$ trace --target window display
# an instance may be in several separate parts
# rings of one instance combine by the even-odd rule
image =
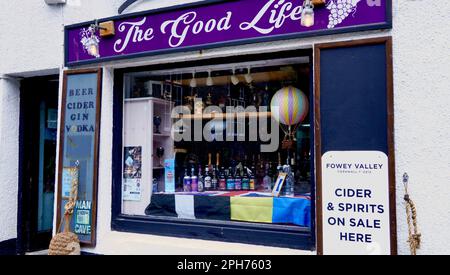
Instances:
[[[307,227],[311,226],[311,131],[309,106],[310,86],[310,57],[293,57],[279,59],[244,61],[239,63],[203,65],[194,67],[124,73],[123,161],[124,165],[122,188],[122,213],[128,215],[139,215],[196,219],[276,224]],[[139,169],[139,177],[129,177],[130,172]]]

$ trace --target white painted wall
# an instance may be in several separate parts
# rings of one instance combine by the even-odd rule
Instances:
[[[448,108],[450,101],[450,1],[423,1],[401,0],[395,1],[393,38],[394,52],[395,135],[397,182],[397,197],[398,235],[399,253],[405,254],[409,252],[406,242],[407,238],[407,230],[405,208],[403,200],[403,194],[402,173],[408,172],[410,179],[409,191],[417,206],[419,230],[422,234],[422,245],[418,253],[423,254],[450,254],[450,249],[447,245],[450,241],[450,208],[450,112]]]
[[[18,178],[19,122],[19,93],[17,92],[19,88],[19,82],[13,79],[5,79],[0,76],[0,242],[7,240],[16,238],[17,234],[17,217],[18,183]]]
[[[121,253],[142,254],[223,254],[240,253],[247,254],[312,253],[303,251],[237,244],[163,237],[115,232],[110,231],[111,209],[111,159],[112,137],[112,71],[114,67],[123,67],[243,54],[299,48],[310,48],[317,43],[391,35],[393,37],[395,130],[397,197],[398,244],[400,254],[408,254],[407,230],[403,197],[402,174],[407,171],[410,176],[410,193],[417,206],[419,229],[422,234],[422,246],[418,253],[423,254],[450,254],[450,248],[444,244],[450,242],[450,207],[450,129],[448,125],[450,98],[448,92],[450,85],[450,1],[396,0],[393,7],[394,25],[393,30],[347,34],[244,46],[207,50],[201,54],[197,52],[173,54],[112,64],[105,64],[102,105],[102,116],[99,171],[98,244],[91,252],[111,254]],[[24,76],[45,74],[60,69],[63,63],[63,25],[115,15],[122,0],[68,0],[68,4],[62,7],[52,7],[45,5],[43,0],[0,1],[0,76],[6,74]],[[0,168],[0,220],[9,222],[0,224],[0,239],[15,237],[15,228],[16,206],[14,193],[17,189],[17,134],[13,129],[18,126],[18,86],[6,80],[0,80],[0,149],[2,160]],[[194,1],[167,0],[163,1],[145,1],[130,8],[129,12]],[[4,149],[11,153],[13,161],[5,161]]]

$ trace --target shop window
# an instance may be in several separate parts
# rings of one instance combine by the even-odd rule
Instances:
[[[121,112],[115,113],[121,124],[120,151],[120,176],[115,172],[115,189],[120,182],[120,207],[115,207],[119,219],[113,222],[117,229],[131,231],[121,222],[139,219],[140,225],[134,224],[135,230],[165,235],[182,236],[266,244],[273,237],[279,246],[307,247],[296,234],[303,234],[311,243],[313,227],[312,203],[314,187],[311,115],[311,93],[310,56],[294,56],[227,59],[171,66],[125,70],[116,73],[117,104],[121,104]],[[225,228],[246,232],[245,237],[236,237],[231,231],[227,234]],[[267,233],[265,237],[248,238],[254,230]],[[142,225],[142,221],[154,222],[147,227]],[[296,238],[295,243],[290,243],[289,238]],[[212,228],[221,234],[211,233]]]

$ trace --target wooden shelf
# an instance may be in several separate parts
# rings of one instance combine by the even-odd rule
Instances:
[[[123,100],[126,102],[132,102],[147,101],[151,101],[156,104],[161,105],[167,105],[174,104],[174,102],[172,101],[165,100],[161,98],[149,97],[140,97],[136,98],[127,98]]]
[[[180,115],[173,117],[176,119],[191,119],[198,120],[217,119],[227,119],[228,117],[235,118],[245,117],[246,118],[258,118],[263,117],[270,118],[271,116],[271,112],[242,112],[240,113],[233,113],[229,114],[223,113],[198,114]]]
[[[181,148],[178,148],[174,149],[174,152],[177,153],[182,153],[187,154],[188,152],[188,150],[186,149]]]
[[[160,138],[165,137],[166,138],[171,136],[170,133],[166,133],[168,134],[164,133],[158,134],[159,133],[154,133],[153,136],[156,137],[162,137]]]

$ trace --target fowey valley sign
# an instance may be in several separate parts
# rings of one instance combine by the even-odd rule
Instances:
[[[65,27],[66,64],[70,66],[86,63],[105,61],[120,58],[129,58],[183,50],[196,50],[222,46],[310,36],[363,30],[384,29],[391,27],[391,0],[327,0],[325,5],[315,7],[315,24],[310,27],[305,27],[300,24],[303,10],[303,0],[242,0],[216,1],[201,1],[197,3],[125,15],[98,20],[100,22],[113,21],[115,34],[108,37],[99,37],[98,31],[89,27],[95,22],[88,22]],[[93,44],[98,45],[98,50],[94,54],[87,49]]]

